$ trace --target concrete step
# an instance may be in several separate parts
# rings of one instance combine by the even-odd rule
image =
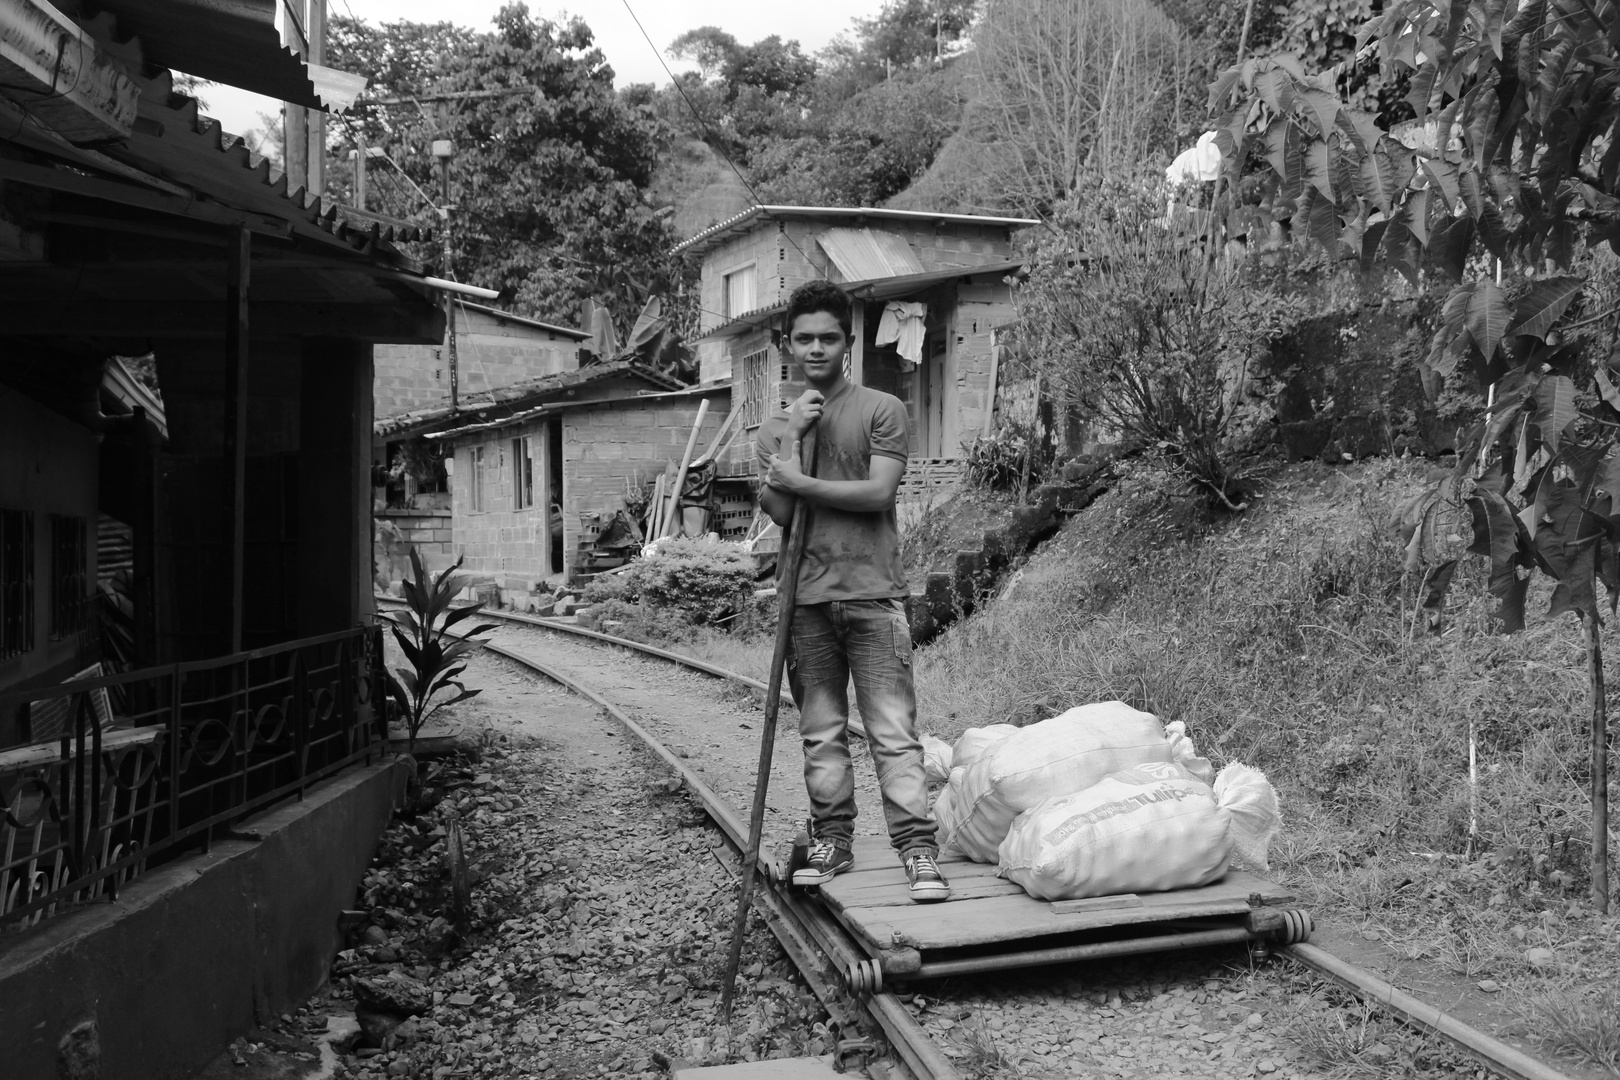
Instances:
[[[705,1067],[677,1066],[672,1073],[672,1080],[844,1080],[861,1074],[841,1074],[834,1071],[830,1056],[778,1059]]]

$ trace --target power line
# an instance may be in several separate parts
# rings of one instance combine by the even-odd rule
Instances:
[[[704,133],[706,142],[718,152],[748,191],[757,206],[764,207],[765,201],[711,133],[707,123],[701,113],[667,64],[661,51],[652,40],[627,0],[621,1],[669,77],[672,84],[688,106]],[[815,266],[814,261],[784,228],[780,233],[823,278],[828,278],[824,270]],[[762,211],[769,217],[769,211]]]

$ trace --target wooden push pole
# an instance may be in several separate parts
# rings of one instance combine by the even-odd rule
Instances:
[[[684,483],[692,458],[696,442],[710,403],[708,398],[704,398],[700,403],[695,421],[678,470],[673,487],[669,494],[668,510],[664,528],[659,536],[678,533],[680,527],[679,500]]]
[[[778,592],[778,622],[765,701],[759,760],[747,848],[742,861],[741,891],[722,985],[721,1016],[729,1021],[740,957],[755,880],[780,701],[784,664],[792,627],[799,567],[807,533],[807,500],[799,496],[794,508],[787,542],[779,554],[782,561]],[[801,441],[801,466],[808,475],[814,476],[817,444],[817,430],[813,426]]]

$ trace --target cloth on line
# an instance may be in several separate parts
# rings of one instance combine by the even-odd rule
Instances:
[[[909,370],[921,361],[925,334],[926,304],[919,302],[892,301],[887,304],[881,317],[874,344],[881,346],[894,342],[905,369]]]

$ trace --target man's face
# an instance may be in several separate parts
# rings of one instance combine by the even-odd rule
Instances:
[[[789,334],[789,350],[810,384],[819,385],[834,382],[842,375],[842,365],[850,342],[833,314],[823,311],[796,316]]]

